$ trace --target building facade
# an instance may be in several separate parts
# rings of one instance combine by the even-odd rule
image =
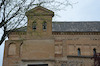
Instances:
[[[6,41],[4,54],[3,65],[4,66],[93,66],[93,59],[90,58],[96,53],[100,53],[100,22],[95,22],[97,21],[91,22],[87,21],[79,22],[52,22],[52,17],[54,16],[54,12],[51,11],[43,7],[39,6],[32,9],[27,12],[26,13],[27,19],[28,17],[28,22],[27,26],[20,28],[12,32],[9,36],[9,40]]]

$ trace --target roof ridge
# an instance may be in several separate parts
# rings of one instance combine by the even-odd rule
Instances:
[[[52,23],[57,23],[55,22],[60,23],[100,23],[100,21],[52,21]]]

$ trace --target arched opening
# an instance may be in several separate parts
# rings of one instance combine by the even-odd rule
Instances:
[[[46,30],[47,28],[47,24],[44,20],[43,25],[43,30]]]
[[[81,51],[79,47],[77,51],[78,52],[78,56],[80,56],[81,55]]]
[[[33,30],[36,30],[36,22],[34,21],[32,25]]]
[[[8,55],[16,55],[16,45],[14,44],[10,44],[9,47],[8,51]]]
[[[97,54],[96,53],[96,49],[94,47],[93,51],[93,55]]]

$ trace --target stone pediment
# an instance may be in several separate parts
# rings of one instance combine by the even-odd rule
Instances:
[[[29,15],[36,15],[34,16],[39,15],[52,15],[53,17],[54,13],[54,12],[45,8],[41,6],[37,6],[39,7],[36,7],[26,12],[27,17]]]

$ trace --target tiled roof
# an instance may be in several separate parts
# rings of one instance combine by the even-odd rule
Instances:
[[[100,22],[96,21],[89,21],[91,22],[87,21],[88,22],[84,21],[86,22],[82,21],[84,22],[80,21],[82,22],[52,22],[52,31],[55,32],[100,32]],[[25,27],[17,29],[17,31],[26,31],[27,29],[27,27]]]
[[[100,32],[100,22],[53,22],[52,25],[52,31],[57,32]]]

